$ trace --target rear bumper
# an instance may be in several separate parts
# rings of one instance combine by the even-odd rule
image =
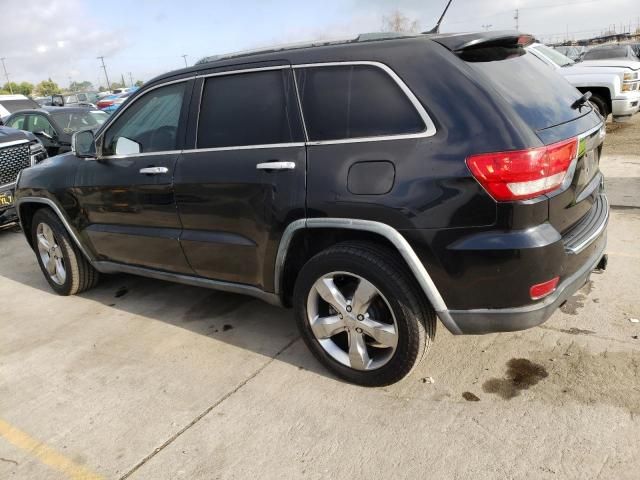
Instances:
[[[553,294],[545,298],[541,303],[518,308],[495,309],[453,310],[448,311],[450,319],[461,334],[480,334],[515,331],[527,329],[544,323],[554,312],[561,305],[587,282],[590,275],[602,259],[606,245],[606,230],[597,239],[598,247],[595,252],[583,266],[572,275],[564,280]]]

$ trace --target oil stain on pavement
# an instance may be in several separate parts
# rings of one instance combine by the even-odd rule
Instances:
[[[486,381],[482,386],[484,393],[493,393],[498,395],[505,400],[509,400],[519,395],[522,390],[526,390],[535,385],[548,376],[547,370],[541,365],[534,363],[527,359],[521,358],[515,358],[507,361],[507,371],[504,378],[493,378]]]

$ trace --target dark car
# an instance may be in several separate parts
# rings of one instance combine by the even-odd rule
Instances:
[[[0,228],[18,221],[14,205],[14,190],[17,177],[23,169],[31,166],[45,159],[47,155],[42,145],[33,134],[3,126],[0,122]]]
[[[585,53],[582,59],[583,61],[592,60],[619,59],[626,59],[636,61],[640,61],[632,47],[628,44],[613,44],[611,45],[603,45],[592,48]]]
[[[52,290],[64,296],[96,286],[99,273],[124,272],[250,295],[278,305],[294,306],[301,335],[314,355],[337,375],[363,385],[385,385],[403,378],[422,358],[435,336],[436,315],[453,334],[474,334],[525,329],[540,324],[585,283],[593,269],[604,266],[608,206],[598,165],[605,130],[603,121],[583,95],[523,48],[533,40],[514,31],[453,35],[420,35],[395,39],[347,42],[231,55],[161,76],[143,86],[96,132],[75,133],[73,153],[58,156],[23,172],[16,192],[22,226]]]
[[[97,130],[109,116],[105,113],[97,110],[92,110],[82,107],[44,107],[37,109],[18,111],[7,118],[5,122],[7,126],[14,128],[31,132],[41,140],[50,156],[54,156],[71,150],[71,135],[77,131],[90,129]]]

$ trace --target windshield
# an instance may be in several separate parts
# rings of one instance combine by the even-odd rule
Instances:
[[[569,65],[573,65],[575,62],[558,51],[544,45],[537,45],[532,47],[535,50],[539,52],[545,56],[559,66],[562,67]]]
[[[624,58],[628,57],[628,50],[626,46],[615,46],[617,47],[595,48],[587,52],[584,56],[584,60],[612,59],[615,58]]]
[[[70,134],[81,130],[96,129],[103,124],[108,117],[106,113],[99,111],[87,110],[89,111],[75,112],[63,112],[63,111],[52,113],[51,115],[55,120],[58,125],[62,128],[65,133]]]

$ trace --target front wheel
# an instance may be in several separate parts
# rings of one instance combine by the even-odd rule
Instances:
[[[435,334],[435,315],[407,269],[393,252],[383,247],[361,242],[350,242],[336,245],[316,255],[304,265],[296,282],[294,293],[294,302],[298,326],[304,340],[316,358],[334,373],[351,382],[367,386],[382,386],[396,382],[410,373],[424,356]]]
[[[46,279],[53,290],[60,295],[73,295],[93,287],[97,284],[99,275],[73,242],[59,219],[51,210],[44,208],[37,211],[33,218],[31,235],[32,241],[40,267]]]

